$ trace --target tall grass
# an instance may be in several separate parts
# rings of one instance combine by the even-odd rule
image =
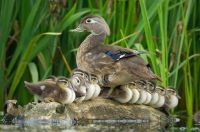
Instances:
[[[15,1],[1,0],[0,5],[0,59],[1,57],[0,66],[0,107],[2,110],[4,99],[8,99],[17,98],[20,104],[25,104],[33,99],[24,87],[24,80],[31,81],[37,81],[45,78],[49,75],[63,75],[68,76],[72,69],[76,67],[75,57],[77,48],[87,34],[75,34],[68,31],[78,25],[79,19],[88,13],[100,15],[104,17],[110,26],[111,30],[111,35],[104,42],[108,44],[113,44],[135,49],[145,49],[150,53],[142,57],[150,63],[154,72],[162,78],[162,85],[167,86],[171,85],[177,89],[182,99],[176,111],[186,110],[188,115],[192,115],[193,112],[199,110],[200,106],[199,73],[200,75],[200,47],[198,47],[200,31],[200,15],[198,9],[199,1],[192,0],[188,1],[184,0],[160,0],[156,1],[138,0],[82,0],[78,1],[54,0],[45,1],[41,0],[25,0]]]

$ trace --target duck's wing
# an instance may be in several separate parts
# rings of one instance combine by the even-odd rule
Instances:
[[[122,69],[128,69],[128,71],[134,73],[132,74],[139,76],[137,77],[145,78],[145,77],[150,79],[160,80],[161,82],[161,79],[156,75],[152,72],[150,65],[139,56],[141,54],[147,53],[147,51],[142,51],[134,50],[126,48],[124,48],[117,46],[106,45],[105,44],[104,49],[105,54],[117,62],[119,61],[123,61],[124,65],[123,66],[125,68],[119,68]],[[131,58],[127,60],[124,59],[127,58]],[[123,65],[119,65],[121,66]]]
[[[122,59],[131,57],[146,53],[147,53],[147,51],[141,50],[136,50],[125,48],[124,48],[117,46],[105,45],[103,49],[104,53],[108,56],[112,58],[113,60],[117,61]]]
[[[91,62],[95,62],[95,65],[97,65],[96,61],[97,63],[98,61],[98,64],[103,66],[104,65],[113,65],[113,63],[122,59],[131,57],[146,53],[147,53],[146,51],[142,51],[130,49],[117,46],[107,45],[102,45],[104,44],[100,45],[98,45],[100,46],[96,48],[98,49],[93,52],[95,53],[88,53],[87,57]],[[92,55],[96,54],[95,55],[95,56]]]

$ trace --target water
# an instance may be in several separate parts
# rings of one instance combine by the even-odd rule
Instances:
[[[70,120],[44,120],[46,119],[41,120],[33,119],[24,121],[23,117],[18,117],[6,122],[4,119],[6,119],[1,114],[0,121],[1,119],[0,126],[0,131],[31,131],[64,131],[62,132],[69,131],[121,131],[145,131],[143,132],[150,131],[179,131],[183,132],[187,131],[196,132],[200,132],[200,123],[195,122],[192,118],[188,118],[181,116],[170,118],[166,121],[166,124],[162,124],[150,122],[147,120],[136,119],[132,120],[123,119],[121,120],[86,120],[82,121]]]

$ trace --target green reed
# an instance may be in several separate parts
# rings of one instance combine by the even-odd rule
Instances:
[[[17,1],[1,0],[0,3],[0,81],[0,104],[3,104],[4,99],[8,99],[17,98],[20,104],[25,104],[33,99],[24,86],[24,81],[36,81],[44,79],[51,74],[56,75],[62,75],[69,76],[71,69],[76,67],[75,57],[77,48],[86,35],[86,33],[78,34],[70,33],[68,29],[75,28],[78,24],[80,18],[87,14],[97,14],[103,16],[111,27],[111,34],[104,42],[108,44],[113,44],[135,49],[145,50],[149,51],[147,55],[142,55],[143,58],[149,62],[154,72],[162,78],[161,84],[165,86],[172,86],[176,88],[182,98],[176,111],[180,111],[186,109],[189,116],[200,108],[199,86],[200,62],[200,48],[199,44],[200,26],[200,15],[198,9],[199,1],[192,0],[188,1],[184,0],[160,0],[156,1],[138,0],[77,0],[79,1],[53,0],[46,1],[40,0],[21,0]],[[4,105],[0,105],[1,110]]]

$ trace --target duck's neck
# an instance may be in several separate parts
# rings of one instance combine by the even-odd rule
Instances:
[[[88,35],[86,39],[82,42],[79,48],[79,50],[81,50],[83,52],[87,52],[93,49],[94,48],[95,48],[99,45],[103,43],[104,39],[106,36],[106,34],[104,33],[102,33],[98,35],[94,35],[92,34]]]

